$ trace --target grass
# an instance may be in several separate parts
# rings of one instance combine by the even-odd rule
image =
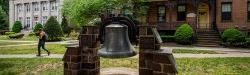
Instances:
[[[35,36],[27,36],[20,39],[10,39],[8,35],[0,35],[0,40],[12,40],[25,41],[36,41],[37,39],[37,37]]]
[[[218,52],[209,50],[200,50],[186,49],[173,49],[173,53],[185,53],[198,54],[220,54]]]
[[[32,42],[5,42],[1,41],[0,44],[0,46],[11,45],[26,44],[32,44]]]
[[[246,75],[250,74],[250,58],[205,58],[201,59],[195,58],[182,58],[176,60],[178,65],[179,75]],[[63,63],[61,59],[57,59],[39,58],[34,58],[32,59],[0,59],[0,75],[62,75],[63,73]],[[113,59],[101,58],[101,67],[103,68],[116,67],[125,67],[138,69],[138,59],[129,58],[119,59]]]
[[[31,45],[27,46],[27,45],[25,46],[10,47],[1,47],[0,50],[0,54],[37,54],[37,45]],[[65,45],[55,44],[46,44],[46,48],[53,54],[64,54],[66,50],[66,49]],[[46,52],[42,50],[43,54],[44,53]]]

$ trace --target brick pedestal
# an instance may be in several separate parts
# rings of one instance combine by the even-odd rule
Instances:
[[[174,57],[173,58],[172,50],[164,49],[160,49],[160,43],[159,43],[155,40],[157,39],[155,35],[149,34],[140,34],[139,47],[140,45],[139,58],[139,75],[176,75],[177,73],[177,65],[176,65]],[[148,31],[142,28],[141,27],[141,32],[145,31],[148,32]]]
[[[81,34],[80,36],[79,45],[72,45],[67,47],[67,51],[66,52],[63,59],[64,63],[64,75],[100,75],[100,57],[98,55],[98,51],[100,44],[99,40],[98,39],[98,35],[96,34]]]

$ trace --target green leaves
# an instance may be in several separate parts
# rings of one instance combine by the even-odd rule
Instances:
[[[18,33],[21,32],[22,28],[22,25],[20,21],[16,21],[12,28],[12,32]]]
[[[181,25],[176,31],[175,36],[176,43],[177,42],[181,44],[191,44],[193,40],[194,31],[193,31],[192,27],[189,26],[191,25],[185,24]]]
[[[33,32],[37,32],[40,28],[43,28],[43,25],[39,23],[37,24],[36,25],[33,31]]]
[[[132,8],[134,3],[137,2],[144,1],[146,0],[65,0],[64,3],[63,9],[63,13],[68,17],[70,21],[78,25],[79,26],[81,26],[92,25],[88,23],[95,19],[100,17],[101,14],[113,9],[118,9],[122,10],[123,7],[130,7]],[[130,10],[132,10],[131,8]]]
[[[48,36],[48,40],[51,41],[58,41],[62,40],[61,37],[63,37],[63,32],[61,27],[58,22],[54,17],[50,17],[46,24],[45,25],[44,29]]]

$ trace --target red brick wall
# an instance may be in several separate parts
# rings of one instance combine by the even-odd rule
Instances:
[[[169,2],[156,1],[158,2],[151,2],[150,6],[148,7],[150,7],[148,13],[148,22],[151,23],[157,23],[158,21],[157,17],[158,15],[158,6],[165,5],[167,5],[165,4]],[[177,5],[173,7],[175,8],[170,8],[166,7],[166,22],[169,23],[173,23],[177,22],[177,6]],[[195,7],[195,6],[191,4],[187,4],[187,13],[195,13],[196,8]],[[160,26],[163,27],[169,27],[168,24],[163,24],[166,26]],[[166,28],[164,29],[168,29],[170,28]]]
[[[216,4],[217,3],[216,11],[217,9],[216,15],[217,13],[216,17],[217,19],[216,24],[217,22],[217,26],[221,32],[222,31],[223,31],[228,28],[235,27],[239,28],[239,29],[243,30],[247,29],[244,27],[248,27],[249,30],[250,28],[250,22],[248,22],[247,17],[247,1],[249,0],[217,0]],[[232,2],[232,21],[230,22],[222,22],[221,17],[221,3],[224,2]]]

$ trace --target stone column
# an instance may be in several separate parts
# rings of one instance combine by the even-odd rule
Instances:
[[[157,36],[152,34],[148,34],[149,31],[150,32],[152,32],[152,27],[146,27],[146,30],[145,30],[145,26],[143,26],[144,28],[139,27],[140,31],[143,31],[148,32],[146,33],[143,33],[139,35],[139,69],[139,75],[176,75],[177,73],[177,67],[175,61],[175,60],[172,54],[172,50],[166,49],[160,49],[160,44],[157,40]],[[153,32],[156,33],[158,32]]]
[[[12,30],[12,27],[15,21],[15,15],[16,17],[15,13],[14,9],[15,10],[14,4],[14,0],[10,0],[9,3],[9,30]]]
[[[48,0],[48,20],[50,18],[51,14],[51,7],[50,0]]]
[[[30,22],[31,20],[30,28],[28,29],[33,29],[34,24],[35,26],[34,19],[34,12],[33,7],[34,9],[33,5],[33,2],[31,2],[29,3],[30,7],[30,11],[31,13]]]
[[[39,1],[38,4],[38,9],[39,9],[38,13],[39,11],[38,16],[38,22],[42,24],[42,4],[41,3],[43,2]]]
[[[23,19],[22,24],[24,28],[26,21],[26,14],[25,3],[24,4],[23,2],[22,7]]]
[[[81,34],[80,36],[79,45],[74,45],[67,47],[67,49],[66,54],[65,54],[63,59],[64,63],[64,75],[100,75],[100,58],[98,54],[98,50],[100,46],[100,43],[98,39],[98,33],[93,33],[89,34]]]

